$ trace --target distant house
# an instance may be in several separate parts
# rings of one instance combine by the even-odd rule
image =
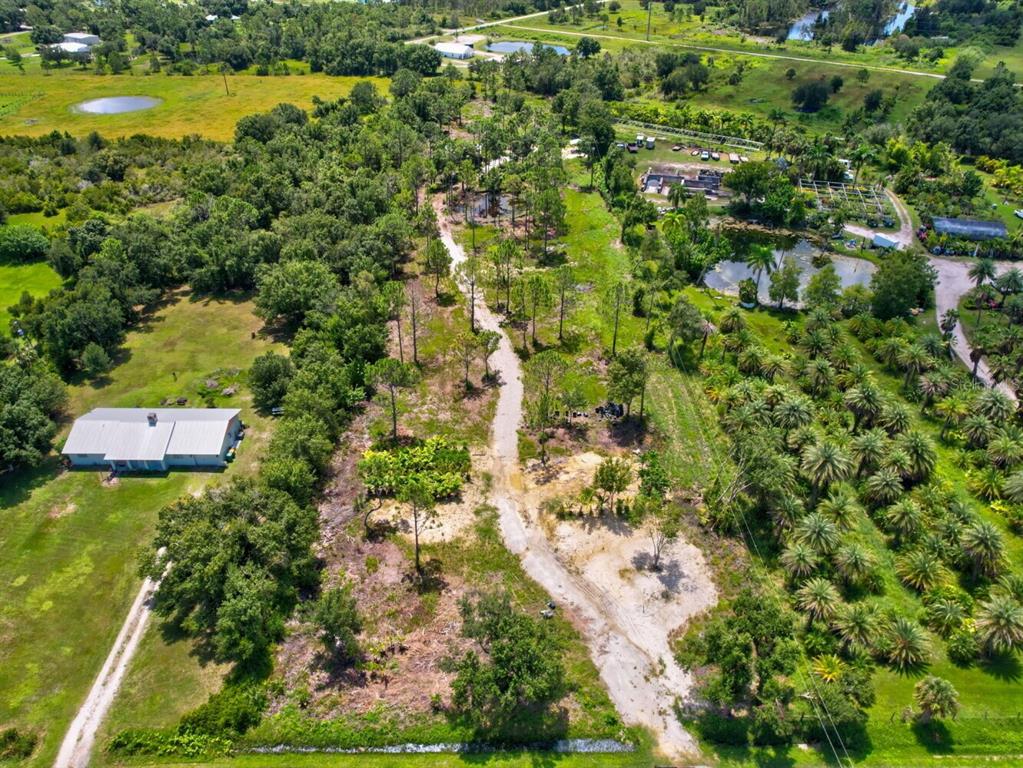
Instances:
[[[72,32],[64,34],[63,43],[80,44],[89,47],[99,45],[101,41],[98,35],[84,32]]]
[[[458,59],[468,59],[473,57],[475,52],[473,48],[465,44],[453,42],[440,42],[432,46],[444,57]]]
[[[880,233],[875,233],[872,242],[872,247],[889,250],[898,248],[899,242],[892,238]]]
[[[980,220],[961,218],[934,217],[933,222],[934,229],[937,233],[963,239],[978,241],[1007,237],[1007,228],[1003,222],[992,220]]]
[[[158,409],[132,408],[97,408],[76,420],[62,450],[74,468],[102,467],[117,471],[161,471],[176,467],[221,467],[226,463],[228,450],[237,442],[241,425],[238,409],[200,409],[180,408]]]

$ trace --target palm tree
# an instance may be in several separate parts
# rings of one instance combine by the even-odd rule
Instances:
[[[819,563],[819,558],[816,552],[812,547],[805,543],[797,541],[789,545],[783,552],[780,559],[785,571],[793,580],[798,581],[806,578],[813,574]]]
[[[942,597],[931,603],[927,608],[927,621],[930,627],[944,637],[948,637],[952,632],[961,628],[964,620],[968,617],[961,602],[951,597]]]
[[[885,467],[869,477],[866,482],[865,495],[871,502],[877,505],[884,505],[895,501],[903,492],[902,478],[895,470]]]
[[[1023,470],[1019,470],[1010,476],[1004,483],[1003,492],[1004,497],[1015,504],[1023,504]]]
[[[884,513],[884,521],[886,530],[894,535],[894,544],[897,548],[901,547],[904,543],[917,537],[921,532],[924,520],[923,512],[917,503],[911,499],[905,498],[888,508]]]
[[[679,211],[689,197],[689,192],[683,184],[675,184],[669,189],[668,200],[675,211]]]
[[[989,460],[1003,470],[1011,468],[1023,460],[1023,445],[1017,437],[1011,436],[1002,429],[995,438],[989,442],[986,450]]]
[[[882,407],[881,412],[878,417],[878,423],[892,436],[905,432],[910,423],[910,415],[908,409],[900,403],[893,401],[887,401]]]
[[[741,311],[737,308],[733,307],[721,315],[719,326],[721,333],[730,334],[745,328],[746,324],[745,319]]]
[[[858,651],[869,651],[877,639],[878,631],[878,619],[876,609],[868,603],[860,602],[847,605],[837,612],[833,624],[839,635],[848,648]]]
[[[939,402],[936,407],[938,414],[944,418],[940,435],[941,439],[945,440],[951,428],[962,422],[970,414],[970,403],[968,398],[962,391],[956,391]]]
[[[910,346],[903,337],[896,336],[888,336],[879,340],[873,350],[874,356],[887,367],[893,370]]]
[[[840,538],[837,526],[829,519],[817,512],[812,512],[803,516],[796,525],[794,532],[796,541],[803,543],[810,547],[815,551],[823,554],[827,554],[834,550]]]
[[[992,423],[986,416],[981,413],[976,413],[967,417],[963,424],[963,433],[971,447],[975,448],[985,446],[994,433],[995,429]]]
[[[856,499],[854,494],[844,487],[840,487],[832,490],[828,497],[821,502],[819,510],[822,514],[834,521],[839,528],[848,529],[852,526],[854,519],[862,510]]]
[[[856,542],[852,542],[839,547],[835,554],[835,564],[839,573],[848,584],[855,586],[864,585],[873,577],[876,561],[871,551],[864,545]]]
[[[884,431],[879,429],[873,429],[859,434],[852,440],[851,449],[856,466],[856,476],[859,477],[873,471],[881,465],[888,448],[888,438]]]
[[[967,472],[967,483],[970,490],[976,495],[986,500],[991,501],[1001,498],[1003,489],[1003,475],[994,467],[985,467],[978,470],[972,470]]]
[[[853,431],[857,432],[862,424],[871,424],[879,414],[883,405],[881,394],[877,387],[868,382],[850,389],[845,393],[844,400],[846,406],[854,415]]]
[[[993,389],[985,389],[978,396],[976,402],[977,410],[996,424],[1003,424],[1009,422],[1014,416],[1016,412],[1016,406],[1008,395]]]
[[[777,265],[775,256],[773,250],[767,246],[752,246],[749,251],[746,257],[746,264],[756,275],[756,283],[758,295],[762,276],[765,271],[768,273],[772,273]]]
[[[834,373],[830,362],[823,358],[819,358],[812,361],[808,367],[806,375],[807,380],[811,393],[817,397],[821,397],[831,389],[834,383]]]
[[[890,469],[896,472],[903,481],[908,480],[912,472],[912,468],[910,459],[907,453],[899,447],[894,447],[889,450],[882,465],[885,468]]]
[[[897,564],[896,570],[903,582],[919,592],[924,592],[941,583],[945,576],[945,570],[939,558],[931,552],[924,549],[916,549],[900,558]]]
[[[1007,594],[995,593],[986,601],[981,603],[977,615],[976,624],[979,640],[987,652],[995,654],[1009,652],[1023,647],[1023,606]]]
[[[805,449],[802,456],[802,470],[811,482],[811,506],[815,505],[820,493],[828,488],[832,483],[842,481],[850,475],[852,467],[852,462],[845,450],[839,445],[829,440],[823,440]]]
[[[910,477],[916,481],[923,481],[927,479],[936,466],[937,456],[936,450],[930,440],[917,430],[904,433],[898,440],[898,447],[907,454],[910,464]]]
[[[968,271],[969,277],[973,280],[976,287],[977,321],[978,326],[980,326],[981,318],[981,312],[985,303],[982,299],[982,293],[981,289],[984,284],[993,281],[997,274],[994,262],[989,258],[981,258],[972,264]]]
[[[837,683],[845,673],[846,665],[842,659],[833,654],[827,654],[815,658],[811,665],[812,670],[815,675],[820,678],[822,682],[829,684]]]
[[[1005,545],[1000,531],[990,522],[983,520],[978,520],[964,530],[961,541],[964,553],[969,559],[973,567],[974,579],[982,575],[992,579],[1004,565],[1005,557]]]
[[[813,405],[805,396],[796,395],[786,398],[774,409],[774,419],[776,424],[787,432],[799,427],[805,426],[811,423],[813,418]]]
[[[933,718],[955,718],[959,710],[959,701],[957,691],[949,681],[935,676],[927,676],[916,684],[914,688],[914,700],[921,711],[919,718],[921,722],[927,723]]]
[[[929,352],[920,344],[910,344],[900,355],[898,361],[905,372],[903,386],[908,392],[911,382],[923,372],[932,367],[933,361]]]
[[[889,662],[899,670],[905,670],[921,665],[927,660],[929,653],[929,645],[925,634],[918,624],[901,615],[895,618],[888,631],[886,641],[886,656]]]
[[[808,626],[815,620],[830,621],[841,608],[842,601],[838,591],[832,583],[820,576],[807,581],[796,593],[796,603],[799,609],[806,613]]]

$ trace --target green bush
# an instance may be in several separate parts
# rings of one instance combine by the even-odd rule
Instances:
[[[8,728],[0,731],[0,760],[24,760],[31,756],[38,742],[38,737],[33,733],[19,731],[15,728]]]
[[[378,495],[387,495],[395,493],[399,487],[410,478],[415,477],[425,483],[432,497],[436,499],[448,498],[458,493],[468,475],[471,465],[468,449],[465,445],[453,445],[444,438],[434,437],[416,445],[401,448],[396,451],[367,450],[359,463],[359,470],[369,492]]]
[[[231,743],[224,739],[196,733],[183,733],[173,729],[127,729],[112,738],[107,748],[110,753],[125,756],[146,755],[200,757],[224,754],[229,750]]]
[[[249,683],[243,684],[233,684],[229,683],[219,692],[211,696],[208,701],[183,717],[179,726],[179,733],[184,734],[193,734],[232,740],[258,723],[266,706],[266,696],[262,685]]]
[[[45,256],[49,247],[49,240],[34,227],[22,225],[0,226],[0,262],[23,262],[37,260]]]

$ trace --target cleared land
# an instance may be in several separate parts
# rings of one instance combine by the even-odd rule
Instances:
[[[89,71],[67,68],[46,73],[35,67],[27,66],[24,76],[5,62],[0,64],[0,133],[38,136],[57,130],[82,135],[94,131],[113,137],[142,133],[169,138],[195,134],[218,140],[233,138],[235,124],[242,117],[267,110],[284,101],[307,109],[314,95],[328,101],[346,95],[361,78],[337,77],[315,74],[269,77],[242,74],[227,76],[228,95],[225,91],[225,81],[219,74],[188,76],[162,74],[96,75]],[[72,107],[82,101],[111,96],[148,96],[162,99],[163,103],[151,109],[113,115],[92,115],[73,112]],[[372,79],[380,89],[386,89],[386,80]]]
[[[233,397],[212,396],[215,403],[243,407],[243,419],[250,427],[236,463],[225,473],[173,473],[157,477],[126,477],[107,485],[99,472],[61,472],[55,457],[32,472],[5,478],[0,495],[0,682],[0,722],[21,726],[41,734],[42,744],[29,764],[42,766],[51,763],[63,733],[101,665],[139,586],[134,560],[139,549],[150,537],[160,507],[217,479],[248,471],[255,463],[269,425],[252,411],[245,389]],[[156,403],[166,397],[187,396],[193,405],[200,405],[207,378],[233,380],[227,371],[247,367],[254,357],[274,345],[263,337],[250,335],[261,327],[248,301],[194,301],[179,295],[129,335],[117,364],[105,382],[71,387],[69,411],[74,416],[97,405],[128,406]]]

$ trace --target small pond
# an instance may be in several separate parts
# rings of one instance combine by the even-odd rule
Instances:
[[[506,54],[510,54],[522,51],[529,53],[533,51],[535,44],[531,42],[519,41],[503,41],[499,42],[493,42],[486,46],[488,51]],[[569,55],[569,49],[563,46],[550,44],[544,44],[544,47],[548,48],[563,56]]]
[[[485,193],[470,194],[469,207],[471,214],[477,220],[502,217],[510,215],[511,209],[511,197],[507,195],[492,195]],[[454,205],[454,210],[463,216],[467,216],[463,202],[461,200]]]
[[[826,9],[822,10],[813,10],[807,13],[795,21],[790,28],[787,37],[788,40],[811,41],[814,39],[814,26],[819,20],[827,20],[830,14],[829,10]]]
[[[780,265],[785,258],[794,258],[801,271],[800,290],[804,290],[811,277],[820,270],[813,265],[814,257],[821,253],[820,249],[805,239],[752,237],[744,232],[732,238],[736,255],[742,257],[753,243],[768,244],[772,246],[776,264]],[[757,279],[754,272],[742,259],[719,261],[705,277],[707,287],[729,294],[736,294],[738,283],[745,278]],[[843,289],[855,285],[868,285],[877,266],[867,260],[831,253],[830,260],[838,275]],[[770,304],[768,274],[761,275],[759,295],[762,304]]]
[[[812,41],[814,37],[814,27],[818,20],[825,21],[830,17],[830,9],[812,10],[794,21],[790,27],[787,36],[787,40],[804,41]],[[877,44],[888,37],[901,33],[909,19],[913,17],[917,9],[916,5],[907,0],[903,0],[898,7],[895,15],[886,21],[882,26],[880,35],[869,43]]]
[[[153,108],[162,103],[163,99],[145,96],[119,96],[115,97],[104,97],[81,102],[73,106],[71,110],[79,113],[109,115],[139,111]]]
[[[902,32],[907,22],[914,16],[916,9],[914,4],[907,2],[903,2],[900,6],[895,16],[886,23],[883,29],[882,37],[888,37]]]

